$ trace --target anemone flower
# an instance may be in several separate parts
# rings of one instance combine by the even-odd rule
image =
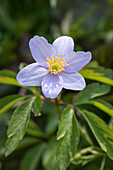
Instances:
[[[91,59],[91,53],[89,52],[84,52],[80,51],[78,52],[74,52],[74,42],[72,38],[68,36],[62,36],[57,38],[53,43],[53,44],[48,43],[48,41],[43,37],[35,36],[30,40],[29,45],[30,49],[33,57],[36,62],[27,66],[20,71],[17,75],[17,80],[20,85],[29,86],[40,86],[42,87],[42,91],[45,97],[53,99],[56,98],[63,88],[73,90],[79,90],[79,91],[84,89],[86,85],[84,79],[77,71],[81,70]]]

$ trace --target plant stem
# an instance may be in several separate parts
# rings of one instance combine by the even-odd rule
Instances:
[[[60,121],[61,119],[61,111],[57,98],[55,100],[56,108]]]
[[[106,157],[103,157],[101,164],[100,170],[104,170],[106,159]]]

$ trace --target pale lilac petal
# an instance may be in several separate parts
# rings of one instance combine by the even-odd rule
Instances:
[[[34,63],[32,64],[31,64],[22,69],[17,75],[17,80],[20,85],[29,86],[41,86],[41,83],[43,78],[48,72],[49,71],[45,68],[37,64],[38,63]]]
[[[65,54],[66,55],[72,52],[74,48],[74,42],[72,38],[68,36],[60,36],[62,37],[58,37],[53,43],[53,46],[56,50],[58,55],[59,53],[61,57],[62,55],[63,53],[65,58]]]
[[[85,87],[86,86],[84,78],[78,73],[77,72],[73,73],[68,73],[62,72],[61,71],[60,76],[62,76],[63,80],[63,88],[73,90],[83,90]]]
[[[56,98],[61,91],[62,89],[62,84],[63,82],[62,77],[60,77],[57,73],[57,75],[49,73],[43,78],[41,85],[42,87],[42,91],[45,97],[53,99]]]
[[[44,42],[48,44],[48,42],[45,38],[41,36],[40,39],[44,41]],[[39,36],[38,35],[38,37],[39,37]]]
[[[72,52],[72,53],[66,56],[65,58],[65,62],[70,65],[68,66],[65,67],[65,72],[74,72],[82,69],[91,59],[91,53],[89,52]]]
[[[53,55],[57,56],[56,55],[56,52],[52,45],[48,43],[46,39],[43,37],[35,36],[29,41],[29,45],[31,52],[32,55],[35,60],[36,61],[41,65],[46,67],[47,66],[46,62],[47,62],[46,58],[49,57],[49,58]]]

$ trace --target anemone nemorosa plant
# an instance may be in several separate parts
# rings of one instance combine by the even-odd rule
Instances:
[[[53,43],[53,44],[48,43],[48,41],[43,37],[35,36],[30,40],[29,45],[30,49],[33,57],[36,62],[27,66],[20,71],[17,76],[18,83],[21,85],[28,86],[41,86],[43,94],[48,98],[52,98],[50,99],[56,98],[63,88],[73,90],[83,90],[86,85],[85,82],[84,78],[78,73],[76,72],[78,71],[84,67],[91,59],[91,53],[89,52],[84,52],[80,51],[78,52],[74,52],[74,42],[72,38],[68,36],[62,36],[56,39]]]

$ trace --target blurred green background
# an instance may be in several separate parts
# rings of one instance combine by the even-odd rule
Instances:
[[[93,60],[95,61],[95,65],[98,66],[98,64],[103,67],[113,69],[113,0],[0,0],[0,69],[9,69],[18,72],[19,70],[19,63],[23,62],[28,64],[33,62],[33,59],[30,53],[28,44],[30,39],[35,35],[44,36],[51,44],[56,37],[63,35],[67,35],[71,36],[74,40],[75,44],[75,51],[81,50],[86,51],[91,51],[93,55]],[[3,159],[3,166],[2,170],[12,170],[18,167],[18,157],[22,155],[21,151],[19,156],[14,154],[7,159]],[[18,91],[18,88],[16,87],[4,85],[0,85],[0,97],[5,96],[8,94],[12,94]],[[3,116],[0,120],[0,135],[5,141],[4,134],[6,135],[6,125],[9,120],[11,115],[9,114]],[[85,168],[88,170],[98,169],[94,162]],[[111,166],[107,166],[105,170],[111,170]],[[0,154],[3,152],[1,148]],[[45,124],[41,122],[40,124]]]
[[[31,63],[33,59],[32,58],[29,51],[28,44],[30,38],[35,35],[43,36],[48,39],[50,43],[57,37],[61,35],[69,35],[74,39],[75,43],[75,50],[86,50],[84,51],[90,50],[93,54],[93,58],[99,61],[100,65],[110,68],[113,67],[113,52],[112,48],[113,44],[113,0],[80,0],[20,0],[1,0],[0,3],[0,68],[8,68],[13,69],[17,71],[18,69],[18,64],[23,61],[24,62]]]

